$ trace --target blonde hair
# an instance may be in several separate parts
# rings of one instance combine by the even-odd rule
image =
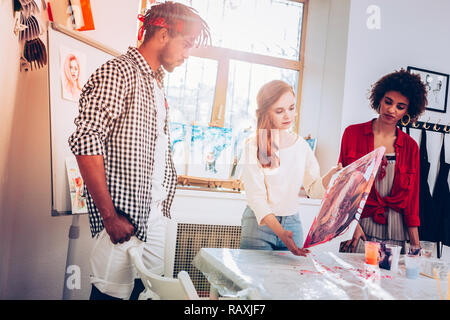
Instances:
[[[280,162],[279,156],[277,154],[279,150],[279,146],[273,141],[273,134],[272,130],[274,127],[269,111],[272,105],[276,103],[286,92],[290,92],[295,96],[293,88],[285,82],[280,80],[273,80],[263,85],[258,92],[256,100],[257,100],[257,108],[256,112],[257,122],[256,136],[257,140],[257,158],[263,168],[275,168],[279,166]]]

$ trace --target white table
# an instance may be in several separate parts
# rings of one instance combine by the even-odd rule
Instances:
[[[311,253],[306,257],[298,257],[286,251],[274,251],[210,248],[202,248],[193,260],[193,264],[203,273],[210,283],[213,290],[217,290],[220,296],[238,299],[261,299],[292,300],[305,299],[310,300],[325,299],[329,300],[342,299],[358,300],[365,299],[412,299],[416,300],[431,299],[439,299],[439,294],[435,280],[421,276],[417,279],[407,279],[402,271],[395,273],[387,270],[367,268],[364,263],[364,255],[348,253],[334,253],[327,251],[317,251],[312,248]],[[448,284],[442,280],[441,287],[445,290]]]

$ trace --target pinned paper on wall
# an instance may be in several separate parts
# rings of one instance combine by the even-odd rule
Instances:
[[[86,196],[84,190],[84,183],[77,164],[75,157],[66,157],[66,166],[68,178],[70,194],[72,213],[75,214],[86,213],[88,212],[87,207],[86,200]]]
[[[85,79],[86,71],[86,54],[72,49],[65,46],[60,46],[60,61],[61,75],[62,93],[62,97],[67,100],[78,102],[80,96],[81,90],[86,81]]]
[[[90,1],[91,0],[49,0],[47,5],[47,9],[50,21],[70,29],[74,29],[80,31],[95,30],[95,28]]]
[[[359,219],[372,186],[383,156],[385,151],[385,147],[380,147],[372,152],[354,162],[341,170],[333,176],[331,181],[322,201],[320,209],[312,224],[304,244],[304,248],[313,246],[327,242],[345,233],[352,222]]]
[[[90,0],[71,0],[72,13],[75,18],[76,22],[77,30],[80,31],[95,30],[92,12],[91,7]]]

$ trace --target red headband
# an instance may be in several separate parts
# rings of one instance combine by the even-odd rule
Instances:
[[[151,25],[168,29],[172,28],[172,26],[168,25],[163,17],[156,17],[158,18],[150,19],[148,22],[149,25]],[[138,20],[142,22],[143,23],[138,32],[138,40],[141,41],[144,32],[144,28],[145,16],[141,14],[138,15]],[[176,23],[176,28],[177,32],[181,33],[183,29],[183,23],[181,20],[177,20]]]

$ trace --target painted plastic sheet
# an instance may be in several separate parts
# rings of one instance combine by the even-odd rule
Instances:
[[[231,249],[202,248],[192,262],[206,277],[212,286],[216,288],[221,296],[242,299],[309,300],[359,300],[366,299],[373,300],[440,299],[435,280],[424,277],[417,279],[407,279],[402,268],[396,273],[382,269],[367,268],[364,263],[364,255],[349,253],[333,253],[326,251],[319,251],[311,247],[311,253],[306,257],[298,257],[287,251],[274,251]],[[442,282],[441,287],[447,288],[446,282]]]
[[[359,219],[372,186],[379,166],[385,151],[385,147],[380,147],[344,168],[334,175],[325,194],[318,214],[315,218],[312,224],[309,232],[305,240],[304,248],[310,247],[327,242],[341,235],[349,229],[350,224],[354,221]]]

